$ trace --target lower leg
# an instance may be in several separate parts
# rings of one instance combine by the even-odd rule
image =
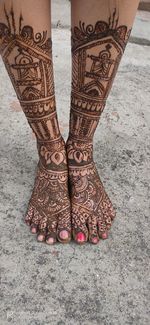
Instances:
[[[128,0],[88,0],[72,0],[72,85],[71,104],[70,127],[69,137],[67,143],[70,182],[72,190],[71,194],[73,231],[75,239],[79,242],[83,242],[89,239],[93,243],[97,243],[100,238],[107,239],[107,233],[110,228],[113,219],[115,215],[111,202],[106,193],[98,175],[93,159],[93,137],[101,115],[105,105],[106,99],[109,93],[124,50],[128,40],[139,0],[130,1]]]
[[[32,233],[38,232],[38,240],[42,241],[46,240],[48,244],[54,243],[57,239],[61,241],[68,241],[70,237],[71,224],[70,219],[70,205],[68,193],[68,173],[65,146],[63,138],[61,136],[58,124],[55,103],[52,56],[51,37],[50,1],[30,0],[25,1],[15,0],[12,8],[10,0],[0,1],[0,49],[3,60],[29,124],[36,136],[39,156],[39,162],[33,192],[30,200],[25,222],[30,225]]]

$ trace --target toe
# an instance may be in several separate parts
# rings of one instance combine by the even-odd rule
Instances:
[[[59,236],[61,240],[68,240],[69,234],[67,230],[62,230],[59,232]]]
[[[115,209],[114,209],[112,204],[109,198],[106,199],[106,200],[101,203],[101,210],[103,214],[104,215],[106,216],[112,220],[115,218],[116,213]]]
[[[82,230],[78,230],[78,232],[76,232],[75,236],[74,234],[75,239],[78,244],[84,244],[82,243],[86,242],[86,237],[84,233],[83,234],[83,230],[81,231]]]
[[[98,223],[98,229],[99,237],[103,239],[107,239],[108,237],[107,225],[106,224],[104,218],[99,218]]]
[[[46,237],[46,243],[49,245],[53,245],[56,241],[56,236],[54,239],[53,234],[48,234]]]
[[[27,225],[30,225],[34,214],[34,208],[33,207],[29,207],[25,217],[25,221]]]
[[[89,231],[89,241],[94,244],[97,244],[99,242],[99,238],[97,226],[97,217],[95,216],[91,216],[89,219],[88,223]]]
[[[38,228],[39,231],[37,236],[37,240],[41,242],[45,240],[46,235],[47,231],[47,217],[42,217],[40,216]]]
[[[33,234],[37,233],[38,229],[38,226],[36,224],[32,223],[30,227],[30,229]]]
[[[38,226],[40,222],[41,218],[40,214],[36,211],[34,209],[34,212],[31,225],[30,228],[32,233],[37,233],[38,231]]]
[[[101,233],[101,238],[105,240],[106,239],[108,238],[108,231],[103,232],[105,233]]]
[[[65,243],[70,241],[71,237],[71,220],[70,209],[67,209],[64,213],[64,210],[62,214],[61,212],[58,217],[58,222],[57,233],[57,237],[60,242]]]
[[[84,211],[80,211],[80,214],[78,210],[74,211],[72,211],[72,227],[73,237],[75,241],[79,244],[81,244],[85,243],[88,239],[88,227],[87,229],[86,223],[88,216],[86,215],[85,217]]]
[[[86,225],[80,225],[80,229],[78,226],[78,228],[74,227],[73,231],[73,235],[74,239],[78,244],[82,244],[86,242],[88,238],[88,229]]]
[[[46,239],[46,243],[50,245],[54,244],[57,240],[57,234],[56,236],[57,228],[57,224],[56,220],[52,220],[54,221],[48,222],[47,229]]]

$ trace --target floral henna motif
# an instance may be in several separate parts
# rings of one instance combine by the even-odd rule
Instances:
[[[80,22],[79,25],[72,28],[72,81],[71,104],[69,139],[67,143],[67,147],[69,167],[69,173],[71,192],[72,210],[72,214],[74,233],[83,232],[88,239],[92,242],[92,237],[101,237],[106,238],[106,232],[110,227],[112,221],[115,215],[111,202],[107,195],[101,182],[93,161],[93,150],[92,145],[94,133],[99,122],[100,117],[103,110],[122,56],[131,31],[125,26],[119,26],[118,23],[119,20],[115,9],[111,17],[109,17],[108,22],[100,21],[96,22],[95,25],[87,25],[86,27],[84,22]]]
[[[38,141],[37,145],[41,163],[46,169],[51,170],[63,171],[67,169],[67,163],[66,154],[65,143],[63,139],[62,138],[51,142],[44,142]]]
[[[22,26],[23,22],[23,17],[21,13],[18,25],[15,23],[13,7],[9,14],[4,7],[6,20],[6,24],[0,22],[0,51],[5,65],[14,87],[22,108],[27,118],[29,124],[36,136],[37,140],[37,147],[39,155],[39,161],[35,183],[26,218],[26,222],[32,226],[42,234],[47,237],[51,236],[54,242],[56,239],[56,234],[65,228],[68,232],[68,236],[67,241],[70,237],[70,205],[68,193],[68,175],[65,145],[60,133],[57,118],[55,102],[53,73],[52,54],[52,43],[50,38],[47,38],[47,31],[34,34],[34,29],[29,25]]]

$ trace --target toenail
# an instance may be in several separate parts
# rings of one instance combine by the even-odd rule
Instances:
[[[32,229],[31,227],[31,232],[34,233],[38,232],[37,231],[37,230],[34,226]]]
[[[104,233],[101,235],[102,239],[107,239],[108,238],[108,234],[106,233]]]
[[[97,244],[99,240],[97,237],[93,237],[92,239],[92,243]]]
[[[81,232],[79,232],[76,236],[76,240],[79,242],[84,242],[85,240],[85,235]]]
[[[43,241],[44,237],[43,235],[39,235],[38,237],[38,241]]]
[[[63,231],[60,231],[59,235],[61,239],[67,239],[68,237],[68,232],[65,230],[61,230]]]
[[[54,238],[51,237],[47,239],[46,242],[46,243],[51,244],[55,243],[54,242]]]

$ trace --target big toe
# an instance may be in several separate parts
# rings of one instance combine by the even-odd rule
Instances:
[[[73,230],[73,236],[75,241],[79,244],[83,244],[87,241],[88,237],[88,230],[86,225],[81,225],[83,226],[76,228],[76,226]]]

